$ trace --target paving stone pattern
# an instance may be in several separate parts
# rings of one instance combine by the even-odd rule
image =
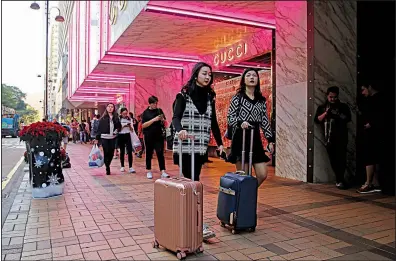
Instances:
[[[153,183],[160,175],[160,171],[154,171],[154,180],[147,180],[145,176],[144,159],[134,158],[134,164],[137,174],[120,174],[119,169],[119,160],[113,160],[113,175],[109,176],[104,175],[104,169],[88,169],[87,158],[91,148],[87,145],[71,144],[68,148],[73,168],[64,170],[66,187],[64,195],[49,199],[32,199],[27,173],[24,178],[2,229],[2,260],[176,260],[175,255],[161,248],[157,249],[152,248],[154,226],[153,203]],[[201,175],[204,186],[204,220],[218,235],[205,245],[203,254],[188,256],[187,260],[396,260],[395,247],[395,198],[380,195],[361,195],[352,190],[342,191],[335,189],[334,185],[311,184],[275,177],[272,168],[268,179],[259,190],[258,207],[258,225],[255,233],[244,233],[233,235],[228,229],[220,227],[216,216],[217,190],[220,175],[235,168],[231,165],[215,159],[213,163],[204,167]],[[178,175],[177,167],[172,164],[171,155],[167,154],[167,166],[169,174]],[[154,158],[154,168],[158,167]]]

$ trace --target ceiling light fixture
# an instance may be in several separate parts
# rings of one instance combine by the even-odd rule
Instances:
[[[92,79],[86,79],[85,82],[94,82],[109,83],[119,83],[128,84],[131,82],[117,81],[108,80]]]
[[[107,77],[124,78],[131,78],[135,79],[136,77],[133,75],[122,75],[114,74],[98,73],[92,73],[88,76],[101,77]]]
[[[123,62],[113,61],[103,61],[103,60],[99,62],[102,64],[106,64],[123,65],[133,66],[148,67],[157,68],[174,69],[178,69],[182,70],[184,68],[180,66],[158,65],[156,64],[134,63]]]
[[[173,8],[157,6],[149,5],[145,6],[145,11],[159,12],[164,13],[168,13],[172,14],[188,16],[198,18],[203,18],[211,20],[226,22],[237,24],[247,25],[251,26],[264,28],[271,29],[276,29],[276,26],[273,24],[258,22],[245,19],[231,17],[219,15],[215,15],[211,14],[185,10]]]
[[[165,56],[153,55],[135,54],[129,53],[111,52],[111,51],[106,53],[109,55],[122,56],[127,57],[131,57],[144,58],[151,59],[170,60],[175,61],[194,62],[199,62],[199,60],[197,59],[186,58],[176,57],[169,57]]]

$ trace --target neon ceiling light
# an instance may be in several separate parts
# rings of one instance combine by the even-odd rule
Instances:
[[[128,91],[111,90],[104,90],[98,89],[94,90],[90,89],[78,89],[77,92],[80,93],[89,93],[106,94],[127,94],[130,92]]]
[[[221,70],[217,70],[213,72],[216,73],[221,73],[234,74],[238,74],[238,75],[242,74],[242,72],[238,72],[228,71]]]
[[[135,78],[121,78],[113,77],[97,76],[89,76],[86,78],[94,80],[106,80],[123,81],[135,81]]]
[[[93,73],[88,76],[101,77],[107,77],[124,78],[135,78],[135,76],[131,75],[120,75],[114,74],[98,73]]]
[[[246,25],[258,27],[270,29],[276,29],[276,26],[272,24],[253,21],[245,19],[231,17],[219,15],[214,15],[205,13],[189,11],[180,9],[165,7],[149,5],[145,6],[145,11],[150,11],[167,13],[181,15],[182,15],[199,18],[203,18],[220,21]]]
[[[78,90],[82,89],[87,90],[98,90],[115,91],[129,91],[129,88],[120,88],[110,87],[94,86],[82,86],[78,88]]]
[[[130,82],[117,81],[107,80],[91,79],[87,79],[84,81],[89,82],[96,82],[111,83],[118,83],[125,84],[129,84]]]
[[[127,90],[113,90],[95,89],[78,89],[77,92],[82,93],[90,93],[107,94],[127,94],[130,92]]]
[[[254,68],[265,69],[269,70],[272,68],[270,67],[258,66],[250,65],[252,66],[239,64],[234,64],[232,65],[227,65],[230,66],[236,67],[249,68]]]
[[[176,57],[171,57],[163,56],[153,55],[135,54],[129,53],[111,52],[111,51],[106,53],[109,55],[122,56],[129,57],[133,57],[144,58],[153,59],[168,60],[177,61],[194,62],[199,62],[199,60],[197,59],[186,58]]]
[[[136,63],[119,62],[117,61],[103,61],[103,60],[99,62],[103,64],[125,65],[134,66],[148,67],[157,68],[174,69],[178,69],[182,70],[184,68],[180,66],[158,65],[154,64]]]

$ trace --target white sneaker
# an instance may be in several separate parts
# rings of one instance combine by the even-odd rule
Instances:
[[[123,172],[125,172],[125,168],[123,167],[121,167],[120,171]]]
[[[132,168],[129,168],[129,173],[135,173],[137,172],[133,169],[135,168],[130,167]]]
[[[150,170],[147,174],[147,178],[150,179],[154,178],[153,177],[152,173]]]
[[[169,178],[170,177],[164,170],[161,175],[161,178]]]
[[[203,224],[203,240],[207,240],[216,236],[216,235],[213,231],[212,232],[206,224]]]

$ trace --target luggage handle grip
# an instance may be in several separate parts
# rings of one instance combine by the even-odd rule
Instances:
[[[248,128],[251,130],[250,141],[250,147],[249,158],[248,175],[251,176],[252,174],[252,166],[253,148],[254,129],[255,128]],[[244,173],[246,173],[245,168],[245,155],[246,137],[246,130],[247,129],[243,128],[242,141],[242,163],[241,161],[242,168],[241,172]]]

